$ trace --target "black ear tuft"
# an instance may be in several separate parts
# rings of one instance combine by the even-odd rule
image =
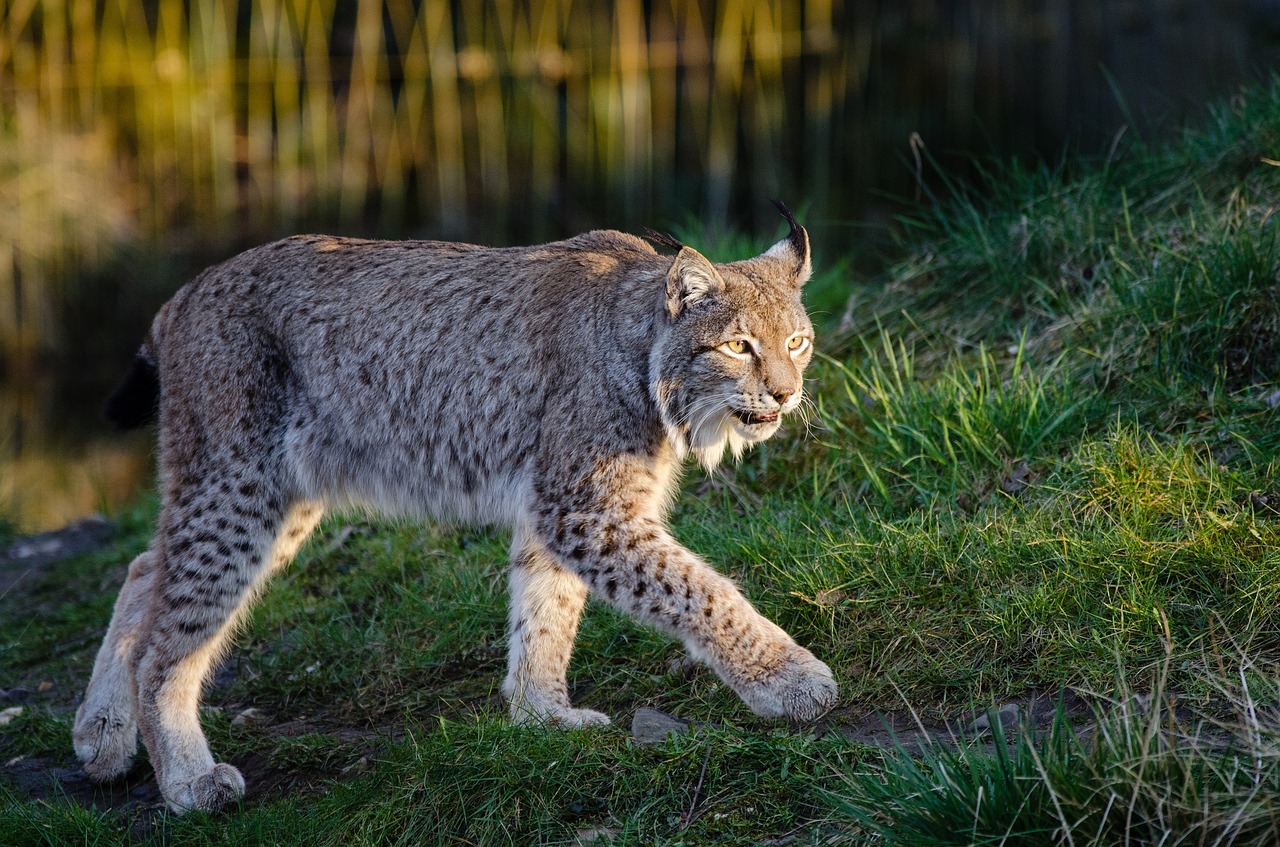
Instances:
[[[795,274],[795,284],[801,287],[811,274],[810,246],[807,232],[798,222],[793,214],[781,201],[774,199],[771,201],[787,221],[790,227],[790,232],[787,238],[775,245],[768,251],[767,255],[782,256],[790,253],[796,263]]]
[[[801,228],[793,214],[786,206],[783,202],[777,199],[771,198],[770,202],[774,205],[788,222],[793,232]]]
[[[773,204],[787,221],[790,227],[789,237],[798,256],[807,257],[809,253],[809,243],[807,233],[784,203],[776,199],[770,199]]]
[[[679,251],[686,246],[672,235],[669,233],[659,231],[649,228],[645,228],[644,233],[644,237],[656,245]]]

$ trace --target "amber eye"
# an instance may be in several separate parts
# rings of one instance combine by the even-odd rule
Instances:
[[[751,348],[748,342],[742,339],[736,339],[728,342],[725,345],[730,352],[737,354],[744,354],[749,352]]]
[[[808,344],[808,340],[806,337],[797,335],[790,338],[787,343],[788,349],[792,351],[798,351],[803,349]]]

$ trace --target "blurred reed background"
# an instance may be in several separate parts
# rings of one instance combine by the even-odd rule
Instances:
[[[113,478],[145,474],[145,441],[102,441],[88,415],[144,330],[155,308],[198,266],[277,235],[311,228],[394,237],[423,235],[501,243],[531,242],[594,227],[670,226],[696,220],[705,231],[775,229],[767,197],[781,197],[799,209],[828,257],[877,243],[896,198],[915,191],[908,140],[914,132],[956,174],[968,173],[970,153],[1033,153],[1055,159],[1069,142],[1097,152],[1136,114],[1145,131],[1167,125],[1271,65],[1278,11],[1263,0],[1105,0],[1095,3],[1042,0],[616,0],[0,0],[0,450],[0,511],[14,502],[25,526],[45,526],[128,495]],[[105,458],[63,497],[40,488],[92,439]]]

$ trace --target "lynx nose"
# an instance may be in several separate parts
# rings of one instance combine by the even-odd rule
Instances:
[[[771,392],[771,396],[780,406],[785,404],[787,400],[793,396],[795,392],[789,389],[780,389]]]

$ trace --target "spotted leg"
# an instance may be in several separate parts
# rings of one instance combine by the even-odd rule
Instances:
[[[598,711],[572,708],[568,694],[566,674],[588,589],[580,577],[560,566],[550,554],[527,533],[517,532],[513,547],[510,577],[510,601],[508,673],[502,689],[509,700],[512,720],[523,723],[551,723],[572,727],[608,724],[609,718]]]
[[[199,701],[204,680],[250,602],[269,574],[291,559],[321,516],[320,505],[308,501],[285,505],[284,497],[263,478],[210,473],[195,487],[184,492],[163,512],[157,542],[162,564],[132,658],[137,697],[137,722],[167,804],[178,814],[194,809],[215,811],[237,800],[244,794],[244,780],[236,767],[214,761],[199,723]]]

